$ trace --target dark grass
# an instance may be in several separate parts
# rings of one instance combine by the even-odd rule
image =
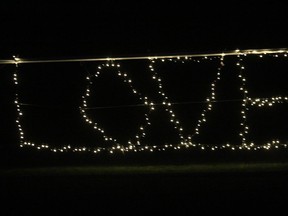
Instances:
[[[124,215],[128,214],[141,215],[208,215],[215,214],[234,215],[241,213],[276,215],[287,215],[288,187],[288,163],[240,163],[217,163],[174,165],[137,166],[133,165],[109,166],[75,166],[20,168],[2,169],[0,173],[1,183],[1,197],[3,198],[1,210],[3,215],[28,215],[32,214],[45,215]]]
[[[288,191],[288,155],[285,151],[241,152],[184,152],[164,154],[124,155],[103,155],[97,158],[87,154],[79,155],[62,155],[48,154],[39,152],[21,151],[21,153],[7,153],[1,155],[0,184],[0,215],[125,215],[129,214],[140,215],[235,215],[239,213],[247,215],[287,215]]]
[[[134,166],[136,165],[117,166],[113,165],[107,166],[73,166],[51,167],[18,168],[4,169],[0,170],[0,176],[12,177],[18,177],[29,176],[34,177],[41,176],[45,177],[46,176],[59,176],[63,177],[68,176],[90,176],[113,175],[160,175],[158,174],[164,175],[179,174],[177,175],[196,174],[200,174],[239,173],[249,173],[253,172],[255,173],[280,172],[284,172],[288,171],[288,163],[216,163],[212,164],[196,164],[174,165],[142,165]]]

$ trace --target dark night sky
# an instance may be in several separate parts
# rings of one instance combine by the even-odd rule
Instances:
[[[270,48],[286,47],[286,25],[287,21],[286,8],[282,2],[268,1],[243,3],[243,1],[225,3],[218,1],[211,3],[207,1],[180,2],[171,1],[160,2],[156,1],[138,1],[133,3],[122,1],[95,1],[61,3],[57,1],[20,1],[16,3],[12,1],[1,1],[1,57],[10,58],[12,54],[17,54],[23,57],[33,57],[38,58],[43,57],[90,56],[107,56],[165,53],[191,52],[220,50],[240,48]]]
[[[24,58],[49,58],[86,57],[90,56],[101,57],[148,55],[178,53],[204,52],[257,48],[278,48],[287,47],[287,35],[286,31],[287,21],[286,8],[283,2],[268,1],[243,3],[241,1],[228,3],[203,1],[182,2],[170,1],[159,2],[153,1],[136,1],[132,2],[114,1],[105,1],[94,3],[96,1],[59,3],[59,1],[1,1],[0,6],[1,10],[0,17],[1,28],[0,39],[0,58],[7,59],[14,55]],[[54,93],[60,89],[67,94],[62,96],[67,99],[66,104],[62,101],[61,106],[75,105],[72,99],[83,90],[84,83],[82,75],[85,71],[82,66],[64,65],[60,66],[50,65],[39,65],[32,68],[26,66],[21,69],[27,72],[27,84],[38,86],[55,86]],[[10,77],[12,69],[1,65],[1,107],[3,111],[1,117],[1,136],[4,135],[7,144],[14,143],[13,133],[15,114],[12,110],[13,88]],[[34,100],[30,93],[38,89],[28,89],[27,100]],[[48,100],[52,103],[54,99],[47,96]],[[52,84],[47,81],[49,80],[57,82]],[[201,75],[196,75],[197,79],[201,79]],[[57,80],[50,78],[57,75]],[[36,71],[44,72],[37,75]],[[61,85],[66,82],[66,87]],[[74,132],[68,130],[68,134]],[[52,111],[59,114],[59,111]],[[258,78],[254,76],[254,81]]]
[[[279,167],[274,163],[278,161],[287,161],[287,151],[261,151],[257,152],[239,151],[177,151],[153,153],[122,154],[110,155],[106,153],[94,156],[85,154],[56,154],[50,152],[19,148],[19,138],[16,124],[15,93],[12,77],[15,65],[0,65],[0,168],[21,167],[29,168],[0,172],[1,215],[11,215],[17,212],[42,212],[37,215],[57,215],[61,212],[83,215],[88,211],[107,214],[121,210],[134,213],[146,212],[150,215],[166,212],[184,215],[193,212],[203,215],[210,210],[212,214],[227,212],[251,211],[252,206],[258,212],[287,212],[287,173],[283,165]],[[0,0],[0,59],[12,59],[12,55],[17,55],[21,58],[44,59],[88,57],[106,57],[196,53],[257,48],[288,48],[288,21],[286,1],[274,0],[249,1],[167,0],[163,1],[155,0],[114,1],[110,0],[72,0],[68,1],[56,0]],[[91,130],[90,125],[84,124],[79,112],[79,106],[85,89],[87,72],[94,73],[97,63],[53,64],[22,64],[19,70],[19,94],[21,102],[29,103],[37,106],[23,106],[23,123],[25,135],[37,143],[47,142],[53,146],[59,147],[66,144],[92,146],[99,136]],[[179,63],[157,64],[157,69],[163,80],[163,87],[173,102],[205,100],[209,91],[209,86],[217,71],[217,60],[198,64],[191,62],[184,64]],[[251,97],[269,97],[281,94],[288,96],[288,59],[264,57],[262,61],[254,56],[245,59],[248,86]],[[216,144],[227,142],[240,144],[239,123],[241,103],[215,103],[215,111],[209,115],[209,123],[197,141]],[[247,138],[261,142],[278,137],[288,143],[287,126],[288,114],[288,103],[266,109],[250,109],[248,116],[251,135]],[[96,100],[88,101],[94,106],[129,104],[139,103],[126,87],[108,71],[93,88]],[[121,136],[133,134],[136,123],[143,120],[143,108],[113,109],[95,111],[95,116],[103,118],[104,127]],[[195,166],[195,171],[175,172],[165,169],[153,174],[138,174],[131,169],[107,172],[100,167],[99,172],[81,170],[81,165],[98,166],[102,164],[151,165],[167,164],[180,165],[191,161],[196,165],[200,160],[201,166]],[[120,63],[132,78],[136,88],[157,102],[157,96],[147,69],[148,62],[129,61]],[[221,100],[240,99],[238,74],[235,69],[235,58],[226,58],[222,79],[217,90],[217,97]],[[151,117],[154,129],[148,130],[146,142],[151,144],[175,141],[175,131],[169,131],[166,114],[160,108]],[[187,130],[193,130],[204,104],[191,104],[172,107]],[[201,164],[217,162],[242,161],[240,165],[206,170]],[[53,168],[61,165],[77,166],[68,171]],[[34,171],[29,167],[48,166],[53,169]],[[267,169],[258,167],[253,164],[258,161],[268,163]],[[253,162],[250,170],[249,161]]]

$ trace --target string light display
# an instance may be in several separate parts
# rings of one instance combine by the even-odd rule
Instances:
[[[267,149],[283,147],[287,148],[287,143],[281,143],[279,139],[274,139],[271,141],[261,145],[255,145],[254,142],[247,142],[246,138],[249,132],[249,127],[247,123],[247,113],[249,110],[249,106],[256,106],[260,108],[266,106],[270,107],[277,104],[286,102],[288,101],[288,97],[282,97],[282,96],[267,98],[252,98],[248,96],[248,89],[246,84],[246,80],[244,72],[245,71],[245,67],[243,63],[243,56],[246,56],[246,54],[242,54],[244,55],[237,55],[238,60],[236,64],[237,67],[240,72],[239,75],[240,80],[241,78],[241,85],[240,90],[243,94],[242,106],[241,113],[242,120],[241,125],[242,130],[239,134],[242,140],[242,145],[239,146],[239,149],[255,150],[262,149]],[[273,57],[277,57],[278,59],[279,55],[278,54],[274,54]],[[283,57],[287,57],[287,53],[284,53]],[[263,56],[261,53],[258,57],[263,58]]]
[[[170,117],[170,122],[174,125],[174,129],[178,131],[178,133],[180,140],[180,144],[185,146],[188,147],[187,143],[183,135],[183,128],[180,123],[178,119],[176,117],[175,113],[172,108],[171,106],[171,102],[169,101],[168,97],[164,91],[163,89],[162,80],[156,71],[154,65],[156,61],[155,59],[150,59],[150,63],[149,68],[152,75],[152,79],[157,83],[158,89],[158,94],[161,96],[162,100],[162,104],[165,108],[165,110],[168,114]],[[164,150],[169,147],[173,147],[171,146],[167,146],[167,145],[161,148]],[[179,149],[180,147],[180,145],[176,146],[174,146],[175,149]]]
[[[220,59],[220,65],[218,66],[216,78],[213,80],[210,86],[211,88],[211,93],[209,97],[208,96],[206,100],[207,102],[207,108],[202,111],[201,116],[197,123],[194,134],[193,133],[192,138],[200,134],[200,131],[199,131],[202,125],[206,122],[207,122],[207,118],[206,116],[208,112],[212,111],[213,106],[213,102],[215,102],[216,98],[215,88],[216,88],[218,82],[221,78],[221,75],[222,67],[224,67],[224,55],[222,55]],[[191,138],[189,135],[189,142],[191,142]],[[201,146],[202,149],[206,147],[202,146]],[[213,150],[216,149],[212,147]]]
[[[152,58],[150,59],[151,63],[149,67],[152,74],[152,78],[158,83],[159,93],[163,98],[163,106],[167,106],[166,110],[170,115],[170,121],[174,123],[175,127],[178,131],[182,146],[188,147],[192,146],[193,147],[199,146],[203,150],[205,149],[204,145],[198,144],[192,142],[194,136],[200,134],[199,128],[207,121],[206,114],[211,111],[216,98],[215,92],[215,88],[217,83],[221,78],[221,71],[224,64],[224,55],[221,55],[221,57],[209,57],[205,56],[200,58],[192,58],[187,56],[180,58],[182,57],[171,58],[165,59]],[[173,62],[175,63],[180,62],[184,63],[188,61],[191,61],[199,63],[204,60],[212,60],[215,58],[220,60],[220,65],[217,69],[217,74],[215,80],[212,81],[211,86],[211,91],[210,96],[206,98],[207,108],[202,111],[201,116],[196,127],[193,135],[189,135],[184,138],[183,133],[183,128],[180,124],[179,120],[176,119],[175,114],[171,107],[171,102],[168,102],[168,98],[164,92],[163,87],[161,82],[161,78],[157,79],[158,75],[154,68],[154,64],[156,63],[157,59],[159,63],[164,63],[167,61]],[[182,147],[178,145],[179,146],[174,146],[174,149],[179,149]],[[216,149],[213,146],[212,149]]]
[[[246,115],[249,110],[248,105],[247,107],[248,99],[248,91],[246,87],[246,79],[244,73],[245,68],[242,62],[243,60],[240,55],[237,56],[238,60],[236,64],[236,65],[238,68],[239,72],[239,76],[238,76],[241,80],[240,92],[241,91],[243,95],[243,98],[241,106],[242,107],[241,112],[241,120],[242,122],[240,123],[241,127],[241,130],[239,134],[241,138],[242,142],[242,144],[240,147],[240,148],[244,148],[242,147],[249,149],[249,148],[246,143],[246,136],[248,133],[249,128],[247,125],[247,115]]]
[[[272,106],[276,104],[287,102],[288,102],[288,97],[284,97],[278,96],[280,97],[264,98],[251,98],[249,97],[247,98],[250,105],[253,106],[263,107],[266,106]]]
[[[80,107],[80,111],[85,121],[92,126],[95,130],[99,132],[103,138],[105,142],[112,142],[113,146],[109,150],[110,153],[112,153],[116,150],[121,150],[122,152],[136,149],[135,146],[140,146],[141,142],[141,138],[145,137],[145,131],[146,127],[150,125],[149,117],[149,113],[145,113],[145,123],[139,127],[139,132],[135,136],[135,143],[130,139],[126,145],[120,144],[117,140],[111,136],[107,135],[104,129],[100,127],[98,123],[94,122],[87,112],[89,108],[87,104],[87,100],[89,99],[91,86],[93,85],[93,79],[99,77],[101,73],[104,68],[110,68],[114,69],[119,77],[122,78],[123,82],[127,84],[131,89],[133,94],[137,95],[140,100],[144,105],[149,106],[149,110],[152,111],[155,109],[153,103],[148,101],[148,99],[146,96],[142,96],[142,94],[133,87],[132,80],[128,77],[127,73],[121,72],[120,67],[120,63],[116,64],[112,62],[108,62],[105,64],[98,65],[98,69],[95,74],[91,76],[87,76],[86,79],[88,83],[85,93],[82,97],[82,107]],[[98,149],[93,151],[96,153],[102,149]]]
[[[101,61],[105,63],[99,64],[95,74],[86,76],[87,87],[82,98],[82,104],[80,107],[80,111],[85,123],[91,125],[91,128],[102,137],[104,142],[107,143],[107,147],[98,147],[96,142],[95,147],[73,147],[68,144],[61,147],[53,147],[46,144],[37,144],[28,140],[24,135],[23,127],[21,122],[23,117],[22,104],[19,98],[18,86],[20,82],[18,76],[19,64],[26,63],[41,63],[46,61],[36,61],[22,60],[14,56],[13,62],[16,69],[13,75],[13,80],[16,87],[15,102],[17,114],[16,119],[16,123],[18,130],[20,143],[20,147],[28,146],[38,149],[44,149],[56,152],[91,152],[96,153],[103,152],[116,153],[114,152],[164,151],[168,149],[178,150],[184,148],[196,148],[204,150],[230,149],[231,150],[252,150],[280,148],[286,148],[288,143],[284,143],[278,139],[274,139],[266,143],[259,145],[247,140],[247,136],[249,132],[249,126],[247,122],[247,115],[249,115],[249,108],[254,106],[258,108],[267,107],[271,107],[275,105],[288,102],[288,96],[277,96],[269,98],[250,98],[246,83],[245,68],[243,61],[248,55],[256,55],[263,59],[264,56],[281,57],[287,57],[288,53],[287,49],[280,49],[278,50],[245,50],[247,51],[236,50],[233,52],[210,54],[167,56],[144,57],[100,59],[93,59],[96,61]],[[202,112],[195,128],[189,135],[185,136],[183,134],[184,129],[172,108],[172,104],[165,92],[162,80],[155,68],[155,64],[162,63],[166,61],[182,62],[193,61],[199,62],[208,59],[213,60],[214,58],[219,60],[219,65],[216,72],[216,76],[210,85],[210,93],[204,102],[206,106]],[[137,134],[125,143],[121,143],[115,138],[108,134],[104,128],[90,117],[88,112],[89,108],[88,102],[91,95],[91,89],[95,79],[96,79],[103,73],[103,69],[113,69],[117,75],[122,81],[128,85],[132,92],[147,108],[145,115],[145,122],[140,125]],[[242,94],[240,116],[241,114],[241,120],[240,124],[241,128],[239,135],[241,139],[241,143],[216,145],[196,143],[193,140],[195,136],[199,135],[202,125],[208,123],[207,113],[212,111],[213,107],[213,103],[217,103],[216,90],[217,85],[221,77],[221,72],[225,64],[224,56],[237,56],[236,66],[240,81],[240,91]],[[157,105],[161,105],[169,115],[169,121],[177,132],[179,137],[179,144],[151,145],[146,145],[141,142],[145,136],[145,132],[148,126],[152,127],[149,116],[150,113],[157,109]],[[155,92],[161,96],[161,104],[158,104],[142,94],[133,87],[133,82],[126,72],[122,72],[120,61],[131,59],[136,59],[149,60],[148,69],[150,72],[152,80],[156,83],[158,92]],[[0,64],[10,64],[11,60],[0,60]],[[59,59],[53,62],[61,62]],[[64,59],[62,62],[69,62]]]

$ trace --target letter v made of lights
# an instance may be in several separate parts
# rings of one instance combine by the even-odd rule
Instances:
[[[15,64],[16,69],[13,75],[14,84],[17,88],[19,84],[18,72],[20,64],[46,63],[85,62],[100,62],[95,73],[86,77],[87,85],[86,90],[82,97],[82,103],[80,106],[80,113],[85,123],[91,125],[91,129],[97,133],[103,138],[103,142],[107,142],[107,147],[99,147],[96,142],[94,147],[75,147],[68,144],[58,147],[53,147],[46,144],[37,144],[26,139],[21,121],[23,117],[22,104],[19,95],[19,91],[15,93],[15,103],[17,112],[16,121],[19,133],[20,147],[33,147],[40,150],[45,149],[54,152],[90,152],[94,153],[107,152],[111,153],[122,152],[134,152],[147,151],[152,152],[169,150],[167,149],[176,150],[190,148],[195,148],[203,150],[211,150],[213,151],[223,149],[234,150],[251,150],[287,148],[287,143],[284,143],[278,139],[273,139],[259,145],[249,141],[246,138],[249,132],[249,127],[247,123],[247,114],[251,106],[264,107],[270,107],[280,103],[288,103],[288,96],[279,96],[268,98],[251,98],[246,85],[245,70],[243,59],[250,55],[256,55],[263,59],[267,56],[277,57],[278,58],[283,57],[284,58],[288,56],[288,49],[256,49],[254,50],[240,50],[218,53],[211,53],[184,55],[156,56],[129,57],[109,58],[105,58],[41,60],[35,60],[21,59],[13,56],[14,60],[0,60],[0,64]],[[155,64],[162,64],[167,61],[178,62],[197,61],[199,62],[207,59],[209,60],[216,59],[220,60],[216,75],[210,86],[210,93],[205,102],[207,105],[202,111],[195,128],[187,137],[183,135],[183,128],[175,113],[172,108],[172,104],[163,89],[162,79],[154,68]],[[132,93],[142,101],[143,105],[147,107],[147,111],[145,114],[145,120],[139,128],[137,134],[125,143],[119,143],[117,139],[108,134],[100,124],[93,120],[86,111],[89,107],[88,103],[90,95],[90,91],[94,81],[100,76],[104,68],[112,68],[121,80],[128,85]],[[241,144],[224,144],[218,145],[195,143],[193,137],[200,134],[202,125],[207,124],[207,113],[212,112],[213,108],[213,103],[217,102],[216,94],[216,90],[218,82],[221,78],[221,73],[225,60],[225,56],[235,56],[237,59],[236,65],[238,69],[238,76],[240,80],[240,91],[243,95],[241,109],[240,113],[241,117],[241,130],[239,133],[241,140]],[[149,63],[147,68],[151,75],[152,80],[157,84],[158,92],[162,99],[161,104],[170,117],[170,122],[179,135],[179,144],[152,145],[145,145],[141,143],[142,139],[145,135],[146,128],[151,126],[149,115],[156,109],[155,103],[133,87],[133,81],[129,77],[127,73],[122,71],[120,63],[126,60],[148,60]]]

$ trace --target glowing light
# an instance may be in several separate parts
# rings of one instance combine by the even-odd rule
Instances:
[[[120,64],[115,65],[115,63],[113,62],[106,62],[106,63],[99,66],[98,65],[98,69],[95,74],[87,77],[88,82],[87,86],[86,91],[82,97],[82,107],[80,107],[80,112],[85,121],[92,125],[93,129],[97,132],[97,130],[106,142],[112,142],[113,144],[112,149],[114,149],[115,145],[117,150],[121,149],[121,151],[126,151],[133,150],[137,144],[138,146],[142,143],[140,141],[144,136],[145,138],[145,130],[150,123],[149,118],[149,113],[145,113],[145,123],[139,127],[139,131],[135,136],[135,143],[132,143],[130,139],[129,141],[128,139],[127,144],[122,144],[118,143],[117,139],[112,137],[112,136],[107,135],[107,134],[103,128],[99,126],[99,124],[92,120],[86,110],[90,107],[87,104],[87,99],[88,101],[90,95],[87,95],[87,92],[90,92],[90,89],[93,84],[93,79],[99,77],[102,72],[102,70],[109,67],[114,69],[119,78],[130,87],[132,93],[136,95],[150,110],[154,110],[154,107],[153,102],[148,101],[148,97],[143,97],[141,93],[134,88],[132,84],[132,80],[128,77],[127,73],[125,73],[121,72],[120,68]],[[120,148],[120,146],[125,146],[127,147]]]
[[[150,101],[148,97],[144,96],[137,90],[133,86],[133,80],[129,78],[128,73],[125,73],[120,70],[121,66],[115,59],[105,58],[104,63],[100,64],[94,74],[86,77],[87,87],[82,97],[82,104],[80,108],[80,113],[87,124],[91,125],[91,129],[103,137],[104,142],[113,143],[112,147],[95,147],[91,148],[85,147],[72,147],[68,144],[61,147],[51,147],[45,143],[35,143],[27,140],[22,124],[22,120],[25,116],[25,112],[22,111],[22,105],[18,95],[18,91],[16,91],[14,103],[16,107],[17,115],[15,120],[18,130],[18,134],[20,147],[32,147],[39,150],[44,149],[54,152],[64,152],[68,151],[75,152],[91,152],[97,154],[104,151],[112,154],[118,152],[136,152],[145,151],[149,152],[162,151],[169,149],[173,149],[178,151],[185,148],[197,148],[203,150],[210,150],[214,151],[222,149],[229,149],[233,151],[240,150],[258,150],[263,149],[268,150],[272,149],[287,148],[287,143],[283,143],[280,139],[274,138],[261,145],[255,143],[246,139],[249,132],[249,126],[247,123],[247,116],[249,112],[249,108],[253,106],[261,108],[266,107],[272,107],[276,105],[288,102],[288,96],[277,96],[269,98],[250,98],[245,73],[245,66],[242,60],[249,55],[258,55],[262,60],[271,55],[276,58],[283,57],[287,58],[287,50],[283,49],[271,51],[272,50],[255,50],[245,51],[237,49],[234,53],[222,53],[215,55],[204,54],[200,58],[192,55],[180,56],[164,56],[141,58],[149,61],[148,69],[151,74],[151,80],[157,84],[157,93],[161,99],[160,104]],[[91,95],[90,91],[94,81],[101,75],[103,69],[108,67],[115,70],[116,76],[129,86],[132,94],[136,95],[148,109],[145,115],[145,122],[140,126],[137,134],[125,143],[118,143],[117,139],[111,136],[96,122],[92,120],[87,112],[89,99]],[[217,59],[220,63],[216,72],[216,76],[210,85],[210,94],[206,99],[206,106],[197,122],[195,129],[191,134],[184,136],[182,131],[186,132],[173,109],[173,105],[164,90],[165,86],[161,78],[157,72],[155,65],[167,62],[177,62],[184,63],[188,61],[200,62],[204,60],[212,60]],[[225,65],[224,56],[235,54],[236,51],[237,57],[236,67],[239,73],[238,76],[241,82],[239,89],[243,96],[241,102],[241,109],[239,113],[241,116],[241,131],[238,132],[241,139],[241,145],[227,143],[218,146],[193,142],[194,137],[200,134],[202,125],[209,123],[208,113],[213,111],[213,103],[217,103],[217,94],[216,90],[221,79],[222,69]],[[142,140],[145,136],[145,132],[148,126],[151,126],[149,115],[149,111],[157,110],[156,104],[162,106],[169,116],[169,122],[173,125],[179,136],[179,144],[168,144],[156,146],[142,145]],[[16,69],[12,79],[17,90],[19,82],[18,72],[19,68],[19,64],[25,61],[13,56]]]

